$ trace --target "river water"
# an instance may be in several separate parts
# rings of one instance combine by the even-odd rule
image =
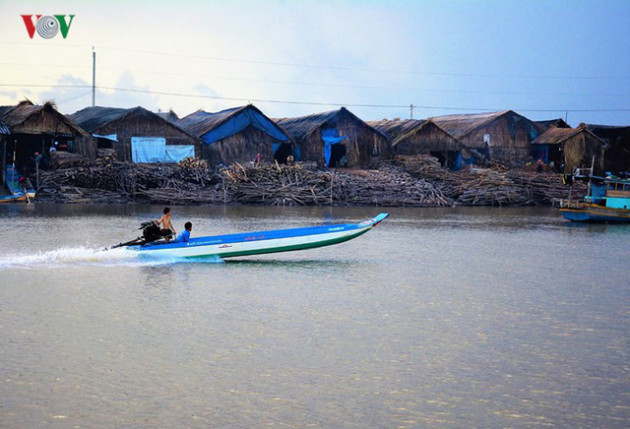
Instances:
[[[630,225],[575,225],[567,223],[551,208],[391,209],[389,218],[364,236],[333,247],[223,261],[214,258],[203,262],[135,259],[122,251],[98,252],[101,248],[137,236],[139,222],[160,216],[161,207],[122,205],[73,206],[35,204],[0,206],[0,427],[315,427],[338,428],[397,427],[629,427],[630,421],[630,269],[628,264]],[[363,220],[380,212],[378,208],[173,207],[174,226],[193,221],[193,236]]]

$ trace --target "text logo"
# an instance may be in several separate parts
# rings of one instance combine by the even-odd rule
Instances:
[[[64,40],[66,38],[74,17],[76,15],[67,15],[70,19],[66,20],[66,15],[49,15],[44,16],[40,15],[21,15],[25,25],[28,34],[31,39],[34,37],[35,31],[41,37],[47,39],[54,38],[60,32]]]

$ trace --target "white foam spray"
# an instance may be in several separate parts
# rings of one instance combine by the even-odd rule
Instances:
[[[199,260],[189,260],[172,256],[156,255],[147,255],[121,248],[107,250],[82,247],[65,247],[57,249],[33,253],[28,253],[5,255],[0,255],[0,270],[13,268],[44,267],[50,268],[83,265],[116,266],[151,266],[187,262],[199,262]],[[208,258],[203,261],[212,263],[223,262],[219,257],[215,258]]]

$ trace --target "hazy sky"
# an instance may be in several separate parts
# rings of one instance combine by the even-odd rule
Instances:
[[[139,105],[155,111],[173,109],[180,117],[199,109],[215,111],[252,102],[270,117],[294,116],[346,107],[365,120],[400,117],[409,118],[412,103],[414,119],[440,115],[512,109],[534,120],[565,118],[575,127],[581,122],[630,126],[630,0],[424,1],[161,1],[0,1],[0,105],[14,104],[25,98],[40,103],[52,98],[64,114],[92,105],[92,45],[96,52],[96,105],[128,108]],[[64,40],[60,30],[53,38],[43,38],[36,31],[31,39],[21,15],[71,15],[75,15]]]

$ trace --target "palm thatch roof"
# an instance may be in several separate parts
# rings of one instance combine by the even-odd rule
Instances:
[[[388,137],[393,145],[395,141],[399,141],[403,136],[410,132],[420,130],[429,120],[420,120],[412,119],[402,120],[397,118],[392,120],[385,119],[378,121],[367,121],[367,124],[373,127]]]
[[[553,126],[553,127],[562,128],[571,128],[571,126],[565,121],[561,118],[557,118],[557,119],[548,120],[536,121],[535,122],[540,125],[548,129],[549,128]]]
[[[9,129],[12,134],[22,133],[25,134],[40,134],[44,133],[61,134],[71,134],[77,136],[90,137],[84,130],[68,117],[57,111],[55,104],[51,100],[41,105],[36,105],[29,100],[25,100],[14,106],[4,106],[0,107],[0,119]]]
[[[84,108],[69,116],[86,130],[92,133],[96,133],[100,129],[113,122],[124,119],[127,116],[137,114],[149,117],[158,121],[169,127],[174,128],[183,133],[191,137],[188,132],[177,125],[170,122],[159,115],[144,108],[139,106],[134,108],[120,108],[96,106]]]
[[[171,109],[170,110],[166,112],[158,111],[156,114],[166,120],[174,124],[179,120],[179,118],[177,114]]]
[[[280,140],[288,141],[292,140],[289,134],[276,123],[265,115],[263,112],[253,105],[248,105],[226,109],[218,112],[208,112],[201,110],[192,113],[178,120],[177,124],[196,137],[203,139],[203,136],[229,122],[233,119],[242,114],[250,114],[250,120],[254,116],[265,122],[259,126],[273,133],[277,137],[281,137]],[[234,133],[241,131],[235,128]]]
[[[472,114],[463,114],[447,115],[429,118],[434,122],[451,134],[458,138],[462,138],[480,128],[509,113],[515,113],[509,110],[504,111]]]
[[[543,144],[548,145],[558,145],[563,143],[575,136],[581,133],[585,133],[597,140],[603,145],[605,143],[583,125],[576,128],[560,128],[552,127],[535,139],[532,143],[534,145],[539,145]]]
[[[378,134],[387,140],[387,136],[380,131],[366,123],[344,107],[337,110],[312,114],[300,117],[286,118],[278,118],[274,120],[283,128],[291,134],[296,141],[304,141],[308,139],[313,132],[327,125],[330,121],[335,119],[339,115],[346,115],[353,119],[364,127]]]

